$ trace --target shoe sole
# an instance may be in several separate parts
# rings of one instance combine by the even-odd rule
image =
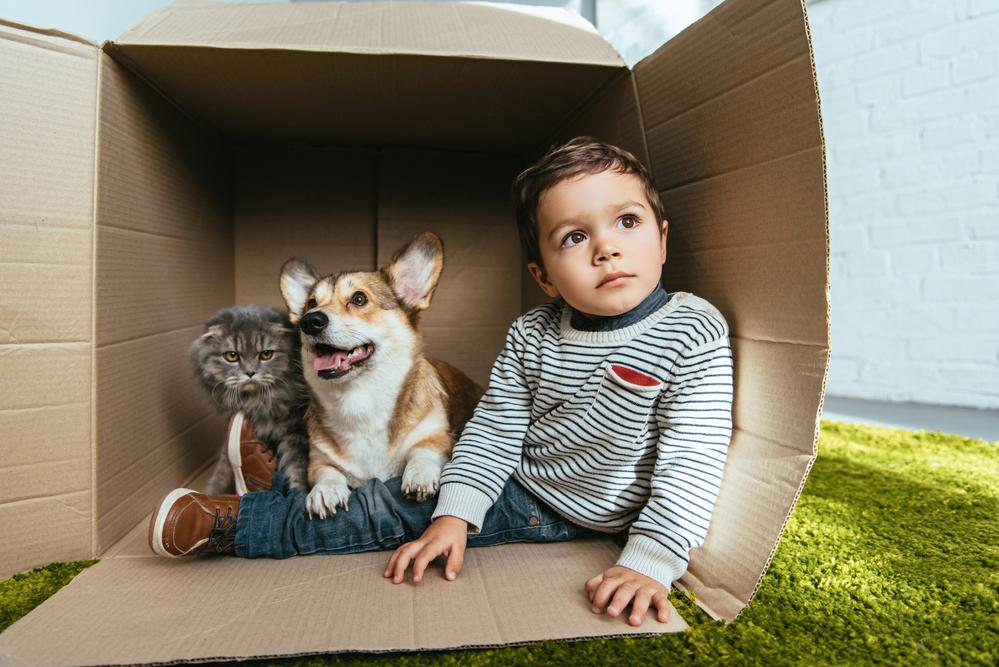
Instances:
[[[233,471],[235,484],[236,493],[241,497],[248,492],[246,482],[241,469],[242,460],[241,455],[241,433],[245,417],[242,412],[237,412],[233,417],[229,427],[227,449],[228,460]]]
[[[163,531],[170,508],[183,496],[195,492],[189,489],[180,488],[169,492],[162,498],[150,522],[149,539],[150,546],[156,555],[172,558],[179,558],[184,554],[174,554],[167,551],[163,544]]]

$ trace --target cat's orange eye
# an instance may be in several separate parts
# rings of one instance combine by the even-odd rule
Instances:
[[[271,359],[273,356],[274,352],[270,350],[266,350],[260,353],[260,359],[265,361]]]
[[[368,300],[367,296],[363,292],[355,292],[351,299],[351,304],[358,306],[362,306],[366,304]]]
[[[316,308],[318,304],[317,305],[317,301],[314,299],[310,298],[307,303],[307,309],[310,310]]]
[[[223,355],[225,360],[231,362],[235,362],[239,360],[239,353],[232,351],[226,351]]]

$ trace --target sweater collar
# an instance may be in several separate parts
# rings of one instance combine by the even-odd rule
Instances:
[[[587,318],[574,308],[570,307],[571,311],[570,323],[573,329],[586,332],[602,332],[619,330],[638,323],[667,303],[672,296],[658,284],[650,295],[634,308],[624,313],[614,316],[599,317],[593,320]]]

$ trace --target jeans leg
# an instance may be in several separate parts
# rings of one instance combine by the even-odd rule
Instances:
[[[270,491],[276,493],[283,495],[287,495],[289,492],[289,482],[287,478],[280,469],[277,469],[272,479]]]
[[[242,497],[237,517],[235,549],[236,556],[256,558],[261,557],[282,559],[297,555],[338,554],[392,550],[421,536],[429,524],[437,500],[417,501],[408,499],[401,491],[401,478],[397,477],[384,482],[374,479],[352,491],[348,499],[347,511],[341,508],[324,519],[309,518],[305,505],[306,495],[293,488],[285,495],[271,492],[249,493]]]
[[[293,488],[286,495],[270,492],[248,493],[242,497],[237,517],[235,551],[237,556],[254,558],[263,557],[281,559],[297,555],[351,553],[392,550],[421,536],[429,525],[437,499],[420,502],[408,499],[401,491],[401,477],[396,477],[384,482],[374,479],[350,492],[347,512],[338,507],[337,513],[324,519],[309,519],[305,506],[306,495]],[[569,521],[535,499],[518,483],[511,479],[486,515],[480,533],[468,535],[467,547],[489,546],[517,542],[553,542],[566,541],[600,534]]]
[[[491,546],[519,542],[562,542],[602,534],[578,525],[563,517],[535,498],[517,482],[511,478],[507,483],[497,501],[486,514],[480,532],[468,536],[467,547]]]

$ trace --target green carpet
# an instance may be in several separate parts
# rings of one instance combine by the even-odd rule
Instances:
[[[680,635],[541,644],[492,650],[368,655],[345,655],[231,664],[297,666],[353,665],[452,666],[485,667],[515,665],[536,667],[616,664],[629,665],[825,665],[999,665],[999,444],[935,433],[921,433],[823,422],[818,458],[772,564],[754,601],[737,621],[727,626],[711,620],[676,591],[673,603],[693,627]],[[8,626],[94,561],[55,564],[0,583],[0,630]]]

